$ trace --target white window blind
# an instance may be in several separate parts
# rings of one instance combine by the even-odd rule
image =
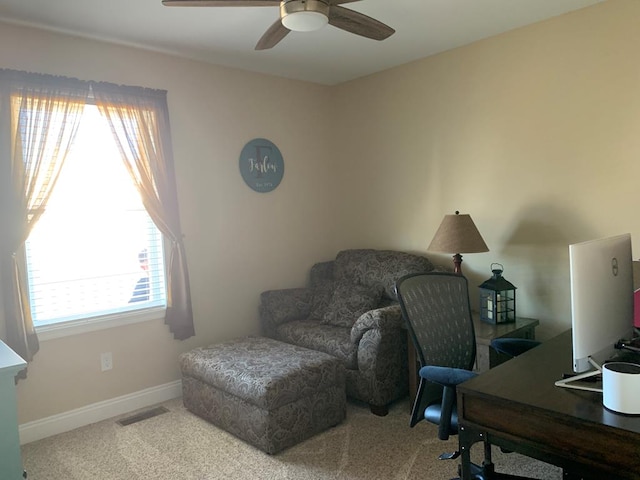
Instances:
[[[45,211],[29,236],[25,248],[30,305],[35,327],[56,323],[90,319],[166,305],[164,254],[162,236],[149,217],[123,163],[109,127],[95,105],[87,105],[70,155],[64,165]]]

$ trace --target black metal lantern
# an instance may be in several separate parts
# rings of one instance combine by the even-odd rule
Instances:
[[[479,286],[480,294],[480,317],[482,321],[492,324],[498,324],[515,322],[516,318],[516,287],[502,276],[504,268],[501,264],[493,263],[491,266],[493,276],[484,282]]]

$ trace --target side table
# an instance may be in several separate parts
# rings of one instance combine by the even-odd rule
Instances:
[[[481,321],[477,312],[473,312],[473,317],[476,340],[476,362],[475,371],[479,372],[483,372],[498,365],[508,358],[503,355],[499,354],[493,349],[490,346],[492,340],[498,338],[516,338],[535,339],[535,329],[539,324],[539,320],[530,318],[518,317],[515,322],[494,325]],[[413,405],[419,381],[418,371],[420,367],[418,358],[409,335],[408,336],[408,358],[410,409]]]
[[[535,339],[535,328],[540,324],[537,319],[518,317],[515,323],[511,323],[495,325],[484,322],[479,319],[479,314],[474,313],[473,317],[477,351],[476,356],[476,371],[483,372],[498,365],[507,359],[508,357],[498,354],[490,345],[492,340],[498,338],[514,338]]]

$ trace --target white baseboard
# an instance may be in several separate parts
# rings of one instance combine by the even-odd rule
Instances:
[[[180,397],[182,393],[180,380],[168,383],[104,401],[99,402],[66,412],[23,424],[19,426],[20,441],[21,445],[97,422],[175,398]]]

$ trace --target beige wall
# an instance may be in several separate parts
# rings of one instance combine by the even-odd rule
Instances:
[[[4,25],[0,29],[0,66],[168,90],[181,212],[189,262],[197,336],[185,342],[174,341],[161,322],[151,322],[43,342],[26,379],[18,385],[20,423],[27,422],[178,379],[177,354],[194,346],[258,331],[257,298],[264,289],[301,285],[313,261],[331,258],[339,249],[353,247],[396,248],[423,253],[444,214],[459,210],[472,215],[492,252],[465,256],[464,268],[473,287],[489,276],[491,262],[504,263],[506,277],[518,286],[518,313],[539,318],[543,338],[569,326],[567,243],[628,231],[640,240],[635,210],[640,144],[640,65],[636,61],[639,39],[640,1],[610,0],[602,4],[337,87],[325,87],[191,62],[168,56]],[[243,184],[236,161],[243,144],[253,137],[268,137],[281,148],[286,166],[283,182],[273,193],[257,194]],[[99,372],[99,353],[113,351],[114,370]],[[431,255],[439,261],[450,262],[448,257]]]
[[[490,276],[490,264],[497,261],[505,266],[505,277],[517,286],[518,313],[541,319],[540,335],[545,338],[570,326],[568,243],[626,232],[633,234],[636,259],[640,250],[640,216],[638,212],[640,165],[640,66],[638,59],[640,3],[635,0],[611,1],[333,88],[337,130],[335,153],[344,169],[340,177],[351,196],[342,228],[348,231],[350,245],[372,242],[410,250],[425,251],[444,214],[456,211],[470,213],[490,248],[490,253],[465,255],[463,267],[473,287]]]
[[[19,418],[20,424],[179,379],[176,355],[190,348],[231,337],[258,332],[257,307],[261,290],[304,284],[313,259],[332,259],[339,244],[326,233],[334,215],[326,201],[333,176],[328,152],[328,87],[212,66],[160,54],[4,25],[0,29],[0,67],[166,89],[168,94],[181,215],[190,270],[196,337],[183,342],[174,340],[161,320],[42,342],[41,349],[30,366],[28,379],[18,384]],[[269,138],[280,148],[286,163],[283,181],[273,193],[258,194],[245,185],[239,173],[238,158],[245,143],[255,137]],[[113,351],[114,370],[100,373],[100,352]]]

